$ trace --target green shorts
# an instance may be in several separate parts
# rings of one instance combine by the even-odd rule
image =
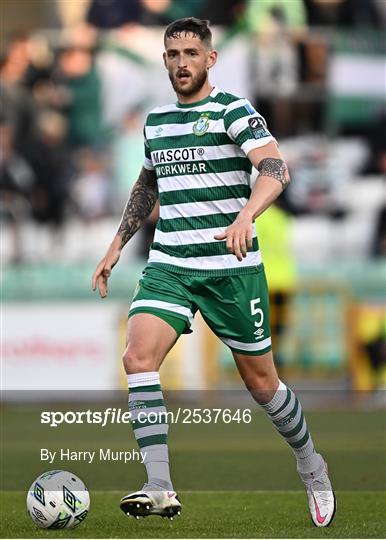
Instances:
[[[261,355],[271,350],[271,341],[269,317],[269,301],[267,284],[263,266],[253,269],[252,273],[220,277],[200,277],[180,274],[158,266],[146,266],[136,288],[129,313],[129,317],[139,313],[150,313],[159,317],[169,323],[176,331],[178,336],[189,331],[195,314],[198,310],[210,328],[232,351],[250,355]]]

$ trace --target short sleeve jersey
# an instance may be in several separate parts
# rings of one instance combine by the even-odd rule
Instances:
[[[227,250],[225,241],[218,241],[213,238],[232,223],[246,203],[250,195],[250,177],[252,166],[247,156],[249,151],[275,140],[268,130],[265,120],[258,114],[249,101],[214,88],[208,98],[192,104],[173,104],[156,108],[149,113],[144,128],[145,149],[144,168],[156,171],[159,192],[160,214],[149,256],[149,264],[165,266],[174,271],[186,274],[220,276],[253,272],[262,262],[255,231],[253,238],[253,245],[241,263]]]

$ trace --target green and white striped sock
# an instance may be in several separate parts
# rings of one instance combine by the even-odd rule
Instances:
[[[168,449],[167,442],[168,426],[165,407],[158,372],[144,372],[142,373],[128,375],[129,398],[128,402],[133,430],[138,444],[144,458],[144,462],[148,476],[147,489],[173,490],[170,474]]]
[[[310,473],[316,471],[319,467],[323,459],[320,454],[316,453],[312,439],[308,429],[300,403],[293,391],[280,381],[278,389],[270,402],[261,405],[267,412],[279,433],[283,436],[294,452],[297,462],[297,466],[298,472],[305,473]]]

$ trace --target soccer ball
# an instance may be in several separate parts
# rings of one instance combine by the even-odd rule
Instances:
[[[70,472],[58,470],[53,470],[41,474],[32,484],[27,495],[27,509],[30,516],[36,525],[42,528],[53,529],[73,528],[78,526],[87,516],[89,510],[90,500],[89,493],[85,485],[77,476]]]

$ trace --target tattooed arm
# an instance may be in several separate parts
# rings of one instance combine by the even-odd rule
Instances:
[[[139,177],[133,188],[126,205],[118,230],[116,238],[120,239],[120,250],[126,244],[140,227],[144,221],[151,213],[155,205],[158,198],[158,189],[155,172],[148,170],[143,167]]]
[[[259,176],[252,190],[249,200],[236,219],[223,233],[213,237],[218,240],[226,240],[229,252],[234,254],[240,262],[247,254],[247,249],[252,247],[252,225],[255,219],[265,211],[275,200],[290,182],[290,178],[287,166],[275,142],[271,142],[261,147],[251,150],[248,154],[249,159],[259,172]]]
[[[107,281],[111,274],[112,269],[118,261],[120,257],[121,250],[137,231],[141,226],[145,220],[151,213],[158,199],[158,189],[156,177],[156,173],[143,167],[137,181],[134,185],[125,207],[121,221],[117,232],[106,254],[99,263],[92,277],[92,287],[94,291],[97,286],[101,297],[107,296]]]
[[[265,176],[271,177],[277,180],[282,186],[283,191],[290,182],[290,178],[288,173],[288,169],[283,159],[279,158],[267,157],[269,158],[264,158],[258,163],[257,168],[260,174],[260,177]]]

